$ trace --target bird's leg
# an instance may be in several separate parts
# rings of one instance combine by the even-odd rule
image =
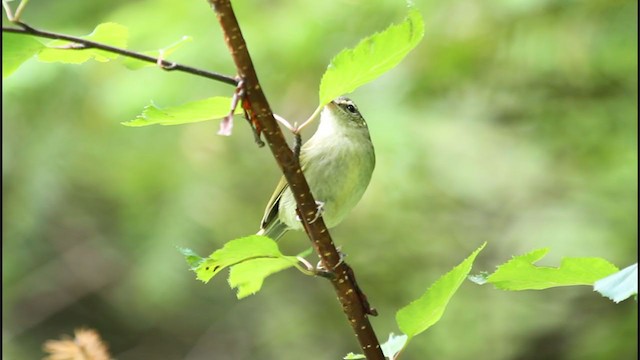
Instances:
[[[311,224],[318,220],[322,215],[324,212],[324,207],[325,203],[321,201],[315,201],[316,205],[316,211],[313,218],[309,222],[309,224]],[[296,217],[297,221],[301,221],[300,215],[296,215]]]

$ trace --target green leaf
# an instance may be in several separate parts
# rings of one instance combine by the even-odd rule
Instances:
[[[291,256],[287,257],[283,257],[279,258],[265,258],[252,260],[241,263],[232,267],[229,276],[228,281],[231,288],[237,288],[237,298],[241,299],[250,295],[254,294],[260,290],[264,280],[268,276],[296,265],[297,261],[296,257]]]
[[[222,248],[215,251],[207,258],[200,262],[194,270],[198,279],[206,283],[214,276],[227,267],[241,263],[245,261],[264,258],[280,258],[285,256],[279,250],[276,242],[267,237],[258,235],[253,235],[246,237],[232,240],[226,243]],[[191,263],[188,258],[187,261]]]
[[[265,236],[254,235],[232,240],[206,258],[202,258],[190,249],[178,248],[196,274],[196,278],[206,283],[225,268],[230,268],[228,283],[232,289],[237,289],[237,297],[241,299],[258,292],[261,288],[265,278],[275,273],[297,265],[297,257],[308,255],[312,249],[308,249],[296,256],[286,256],[281,253],[275,241]]]
[[[538,261],[548,253],[549,248],[542,248],[523,255],[514,257],[506,263],[500,266],[494,273],[487,277],[487,282],[491,283],[497,288],[505,290],[538,290],[561,286],[584,285],[593,285],[595,281],[618,271],[614,265],[601,258],[562,258],[560,268],[534,266],[534,263]]]
[[[595,282],[594,286],[594,290],[617,303],[637,294],[638,290],[638,264],[636,263],[620,271]]]
[[[152,104],[145,107],[142,113],[132,120],[120,123],[123,125],[133,127],[147,126],[156,124],[165,125],[175,125],[198,122],[222,118],[229,114],[232,100],[230,97],[212,97],[183,104],[178,106],[162,109]],[[239,105],[234,113],[238,114],[242,112],[242,109]]]
[[[392,25],[382,32],[373,35],[363,40],[353,49],[345,49],[333,58],[323,76],[320,85],[319,94],[320,106],[326,104],[337,97],[351,92],[360,86],[373,80],[394,67],[419,43],[424,34],[424,26],[422,17],[416,9],[410,8],[407,18],[400,24]]]
[[[410,338],[424,331],[436,323],[441,318],[448,303],[454,294],[470,272],[473,262],[480,251],[486,246],[485,242],[461,263],[439,279],[418,299],[398,311],[396,315],[396,320],[399,327]]]
[[[44,47],[44,45],[30,36],[8,33],[2,33],[2,73],[4,78],[13,73],[21,64],[35,55]]]
[[[189,36],[183,36],[181,39],[159,50],[155,50],[142,52],[143,54],[157,58],[161,57],[162,59],[166,60],[168,56],[169,56],[187,42],[194,40]],[[123,65],[132,70],[137,70],[146,67],[157,66],[156,64],[147,62],[132,58],[127,57],[123,59]]]
[[[47,44],[47,48],[43,49],[38,55],[38,59],[43,62],[58,62],[74,64],[80,64],[92,59],[101,62],[105,62],[117,58],[118,54],[108,52],[92,48],[79,49],[75,46],[80,45],[69,41],[61,40],[55,40]],[[92,33],[82,38],[88,40],[121,48],[126,48],[128,37],[128,28],[115,23],[104,23],[97,26]]]

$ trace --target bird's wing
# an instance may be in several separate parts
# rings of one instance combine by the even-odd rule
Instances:
[[[283,176],[281,178],[275,189],[273,194],[269,200],[265,209],[265,212],[261,224],[261,229],[266,229],[273,220],[278,218],[279,207],[279,203],[283,193],[288,188],[288,184]]]
[[[266,229],[274,220],[278,218],[279,206],[280,201],[284,193],[289,186],[283,175],[280,180],[276,187],[272,196],[268,202],[261,223],[261,228]],[[302,150],[299,159],[301,168],[304,173],[306,166],[307,161]]]

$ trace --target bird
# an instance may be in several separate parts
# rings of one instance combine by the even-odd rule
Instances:
[[[321,112],[319,126],[314,134],[300,149],[299,162],[318,208],[314,222],[321,215],[327,228],[331,228],[339,224],[360,200],[369,184],[375,167],[375,154],[367,123],[352,100],[343,96],[335,99],[324,106]],[[297,214],[297,205],[286,180],[282,176],[267,204],[257,235],[263,235],[277,240],[290,230],[303,230],[303,226]]]

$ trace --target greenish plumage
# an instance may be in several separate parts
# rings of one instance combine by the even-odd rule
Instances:
[[[370,181],[375,164],[375,156],[367,125],[354,103],[346,97],[340,97],[325,106],[321,114],[319,127],[314,135],[300,149],[300,163],[315,200],[324,203],[322,216],[327,227],[331,228],[340,223],[361,198]],[[278,240],[287,230],[303,230],[302,224],[297,218],[295,201],[286,181],[282,177],[267,205],[259,233]]]

